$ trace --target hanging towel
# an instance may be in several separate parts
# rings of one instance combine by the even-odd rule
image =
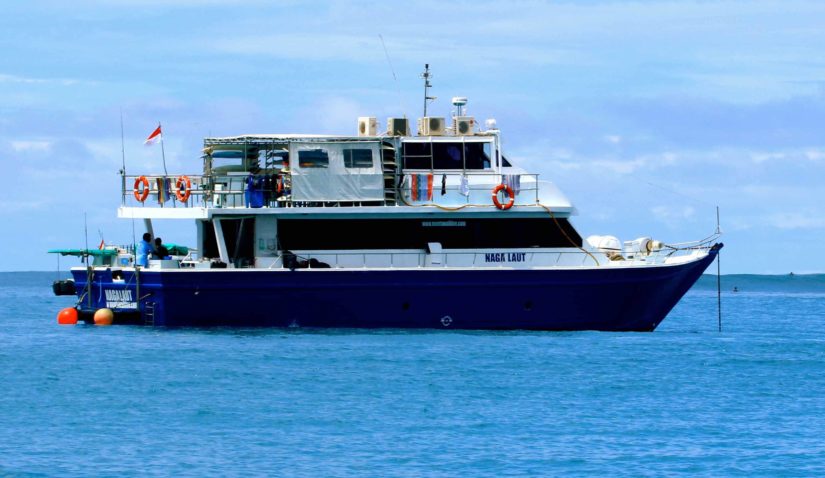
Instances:
[[[442,196],[446,194],[446,181],[447,179],[446,174],[443,174],[441,180],[441,194]]]
[[[462,175],[460,179],[460,183],[459,190],[460,194],[461,194],[466,197],[469,197],[470,191],[468,181],[468,177],[463,175]]]
[[[158,195],[158,204],[164,204],[169,198],[169,192],[168,185],[169,187],[169,182],[168,178],[157,178],[156,183]]]
[[[432,201],[433,197],[433,188],[434,176],[431,172],[427,176],[427,201]]]
[[[520,191],[520,175],[502,175],[502,182],[505,186],[509,186],[513,191],[514,195],[518,195]]]
[[[411,199],[413,201],[417,201],[419,197],[418,184],[418,175],[413,173],[410,177],[410,181]]]

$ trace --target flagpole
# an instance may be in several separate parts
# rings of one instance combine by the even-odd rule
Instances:
[[[125,206],[126,204],[126,177],[125,154],[125,142],[124,131],[123,118],[122,107],[120,110],[120,124],[121,136],[122,158],[122,167],[121,171],[122,181],[122,205]]]
[[[165,158],[165,153],[163,137],[164,136],[162,132],[161,132],[160,136],[160,140],[162,151],[162,155],[164,171],[164,175],[168,177],[168,175]],[[161,128],[161,124],[159,121],[159,125],[158,128]]]
[[[120,114],[120,123],[122,158],[122,175],[126,175],[125,156],[125,145],[124,128],[122,108],[121,107]]]

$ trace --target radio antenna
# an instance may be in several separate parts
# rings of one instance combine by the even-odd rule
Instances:
[[[721,289],[721,267],[720,263],[721,255],[721,250],[717,250],[717,255],[716,259],[717,265],[717,297],[718,319],[718,332],[722,332],[722,312]],[[719,208],[720,207],[716,206],[717,226],[716,233],[719,234],[721,233],[720,222],[720,217]]]
[[[398,103],[399,108],[403,111],[405,109],[401,100],[401,96],[396,74],[393,66],[387,49],[382,34],[378,34],[379,38],[381,42],[384,53],[392,74],[396,91]],[[406,116],[405,112],[404,114],[405,118]]]
[[[123,113],[121,107],[120,114],[120,127],[121,137],[122,167],[121,174],[125,176],[126,172],[125,159],[125,145],[124,132]]]
[[[124,133],[123,112],[121,107],[120,112],[120,125],[121,139],[122,161],[122,167],[120,172],[121,176],[122,188],[122,205],[125,206],[126,204],[126,197],[125,193],[126,189],[126,177],[125,154],[125,142]]]
[[[433,101],[437,98],[434,96],[428,96],[428,90],[432,86],[429,80],[433,77],[429,70],[429,64],[425,64],[425,70],[420,76],[424,81],[424,112],[423,116],[427,118],[427,110],[428,102]]]

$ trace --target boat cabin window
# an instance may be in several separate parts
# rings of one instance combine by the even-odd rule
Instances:
[[[344,158],[344,164],[346,168],[373,168],[373,159],[372,150],[359,148],[360,149],[347,149],[343,150]]]
[[[309,150],[302,150],[298,152],[298,156],[299,166],[302,168],[328,168],[329,164],[329,156],[327,151],[323,149],[311,149]]]
[[[409,169],[462,170],[477,170],[488,169],[492,167],[491,154],[491,144],[487,142],[420,142],[409,142],[404,144],[404,168]]]
[[[210,153],[210,157],[212,172],[218,174],[223,174],[231,172],[241,172],[255,169],[259,164],[259,150],[256,148],[247,148],[245,149],[219,149]],[[235,148],[243,148],[243,146],[235,146]],[[228,148],[233,146],[224,146]]]
[[[407,169],[432,169],[432,143],[426,142],[407,142],[403,144],[404,168]]]
[[[464,146],[465,169],[489,169],[491,166],[491,143],[473,143],[465,143]]]
[[[463,157],[461,143],[433,143],[433,169],[463,169]]]
[[[549,216],[545,218],[463,218],[459,220],[444,220],[428,218],[404,219],[279,219],[277,224],[279,245],[282,250],[302,250],[415,249],[428,250],[429,243],[439,243],[443,249],[566,247],[582,247],[582,238],[565,217],[552,220]]]

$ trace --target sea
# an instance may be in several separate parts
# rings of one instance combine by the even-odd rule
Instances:
[[[0,273],[0,476],[23,477],[112,476],[479,477],[522,476],[825,476],[825,275],[778,276],[730,275],[722,276],[722,328],[719,332],[716,276],[703,276],[654,333],[254,329],[171,329],[130,326],[57,326],[56,312],[73,304],[73,298],[52,296],[53,273]]]

